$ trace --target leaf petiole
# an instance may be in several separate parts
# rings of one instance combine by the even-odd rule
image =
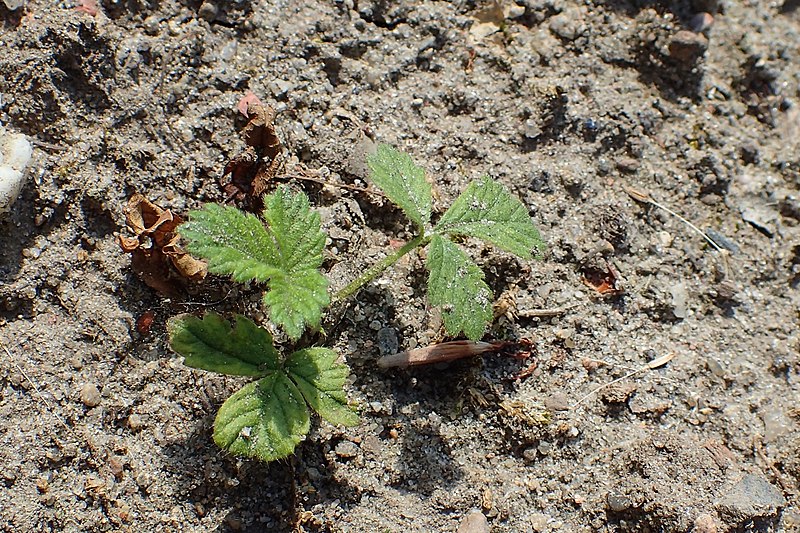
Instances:
[[[421,235],[409,241],[396,251],[375,264],[343,288],[338,291],[332,296],[331,305],[335,303],[348,298],[354,294],[365,285],[374,279],[390,266],[397,262],[401,258],[418,247],[424,246],[431,238]]]

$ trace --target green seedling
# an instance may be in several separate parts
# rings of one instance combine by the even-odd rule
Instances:
[[[263,298],[272,322],[282,329],[292,341],[297,341],[305,330],[319,328],[324,309],[331,303],[351,296],[410,251],[427,246],[428,300],[441,308],[447,333],[479,340],[492,318],[492,294],[480,269],[452,238],[475,237],[527,260],[545,247],[522,202],[489,177],[471,183],[434,225],[432,221],[432,191],[423,171],[409,156],[383,144],[368,159],[372,180],[416,227],[416,236],[395,252],[383,259],[329,298],[328,283],[320,271],[325,235],[321,230],[319,214],[312,210],[306,196],[283,187],[264,198],[263,220],[230,207],[211,205],[190,213],[190,221],[179,227],[192,253],[207,260],[209,272],[230,276],[237,282],[257,281],[267,285]],[[333,424],[350,425],[357,423],[357,416],[347,404],[343,387],[348,373],[347,366],[335,363],[337,356],[332,350],[316,347],[302,349],[282,358],[274,346],[271,335],[245,317],[237,316],[234,328],[213,312],[202,319],[185,315],[170,321],[170,344],[189,366],[215,372],[259,378],[231,396],[221,407],[214,423],[214,440],[220,447],[235,454],[271,461],[289,455],[309,431],[309,406]]]

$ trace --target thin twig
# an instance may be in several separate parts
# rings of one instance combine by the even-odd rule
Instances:
[[[621,381],[625,380],[636,375],[648,370],[654,370],[666,364],[673,359],[675,354],[671,353],[664,356],[657,358],[638,368],[633,369],[620,365],[612,365],[605,361],[597,359],[589,359],[591,360],[601,362],[611,366],[616,366],[632,370],[628,374],[597,387],[581,398],[569,408],[574,409],[576,408],[587,399],[601,390]]]
[[[571,307],[553,308],[548,308],[528,310],[517,310],[517,316],[524,318],[545,318],[563,315],[575,306],[569,306]]]
[[[346,189],[377,196],[387,199],[386,195],[379,191],[373,190],[368,188],[360,187],[352,185],[336,183],[320,178],[316,178],[309,176],[298,174],[291,174],[280,177],[283,179],[287,179],[291,178],[318,183],[324,185]]]
[[[33,138],[29,139],[33,145],[50,150],[57,151],[66,151],[69,147],[61,145],[50,143]]]
[[[649,193],[644,192],[628,187],[623,186],[624,191],[635,200],[645,203],[649,203],[661,209],[674,216],[700,235],[715,249],[719,252],[723,253],[725,251],[720,246],[703,231],[691,222],[679,214],[653,199]]]
[[[22,375],[34,390],[36,395],[40,401],[45,404],[51,414],[57,419],[67,432],[71,431],[70,427],[67,425],[61,417],[57,415],[55,410],[48,400],[43,396],[38,386],[28,375],[21,366],[17,364],[8,348],[0,340],[0,345],[7,355],[11,363]]]

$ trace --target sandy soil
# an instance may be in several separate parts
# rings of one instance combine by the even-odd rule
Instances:
[[[800,313],[800,6],[796,0],[599,1],[524,0],[495,9],[485,2],[283,1],[101,0],[99,5],[33,0],[12,12],[0,1],[0,122],[38,142],[28,183],[0,229],[0,525],[12,531],[453,531],[474,508],[499,532],[604,531],[800,531]],[[488,173],[522,198],[549,244],[543,260],[525,262],[469,241],[497,297],[513,292],[517,311],[500,318],[486,338],[528,338],[537,345],[536,369],[519,379],[531,361],[492,357],[415,370],[380,371],[374,361],[384,353],[441,340],[437,315],[425,306],[423,262],[411,255],[328,318],[329,341],[353,368],[349,394],[362,407],[362,425],[347,431],[318,422],[293,459],[266,465],[231,458],[214,447],[209,434],[216,409],[243,381],[187,369],[166,345],[164,322],[179,312],[236,311],[263,318],[258,289],[215,279],[179,298],[166,299],[137,278],[114,236],[124,228],[124,205],[135,191],[178,213],[225,198],[218,182],[225,163],[242,149],[237,102],[249,89],[279,110],[277,125],[287,153],[333,184],[365,185],[364,155],[377,141],[395,144],[426,166],[444,207],[472,180]],[[325,267],[339,287],[411,232],[397,211],[362,193],[293,181],[320,208],[331,240]],[[632,186],[709,233],[720,251],[666,210],[630,197],[623,188]],[[581,280],[606,274],[610,265],[618,274],[618,294],[600,295]],[[150,310],[156,317],[149,334],[137,332],[136,320]],[[670,353],[671,362],[652,370],[646,364]]]

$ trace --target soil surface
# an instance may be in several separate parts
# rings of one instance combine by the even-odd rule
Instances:
[[[608,531],[800,531],[800,3],[795,0],[600,1],[527,0],[514,3],[341,0],[200,2],[189,0],[30,1],[14,11],[0,1],[0,123],[35,140],[34,157],[22,195],[0,224],[0,523],[4,531],[322,531]],[[137,277],[115,234],[126,234],[124,206],[135,191],[178,214],[227,197],[220,184],[225,163],[243,150],[238,102],[249,91],[275,107],[287,165],[330,184],[278,176],[313,200],[330,238],[324,267],[338,289],[413,232],[399,211],[372,195],[337,185],[367,186],[365,155],[378,143],[394,144],[425,167],[436,190],[439,214],[473,180],[489,174],[523,199],[549,247],[541,260],[522,261],[476,241],[463,243],[482,268],[504,311],[485,338],[532,340],[536,353],[528,360],[491,356],[412,370],[379,370],[379,356],[443,340],[440,316],[426,304],[424,257],[412,253],[327,318],[327,341],[352,368],[347,394],[362,409],[361,425],[347,430],[317,421],[293,458],[268,464],[229,457],[210,438],[216,408],[246,381],[188,369],[166,344],[165,321],[180,312],[241,312],[266,323],[259,290],[214,277],[167,298]],[[155,313],[149,330],[140,318]]]

